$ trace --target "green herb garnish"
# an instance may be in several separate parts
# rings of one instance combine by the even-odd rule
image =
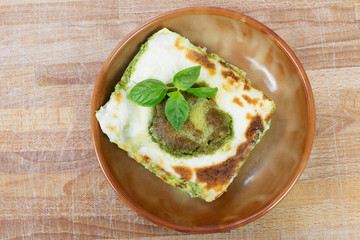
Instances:
[[[218,89],[216,88],[202,87],[200,88],[190,88],[185,91],[189,93],[190,93],[198,97],[204,97],[202,98],[210,97],[214,97],[216,94]]]
[[[166,95],[168,88],[164,83],[159,80],[153,79],[148,79],[141,82],[137,83],[135,87],[133,87],[127,96],[128,99],[141,106],[146,107],[152,107],[157,105],[163,100]]]
[[[177,131],[182,127],[186,120],[188,116],[189,111],[189,107],[188,103],[184,97],[179,91],[174,91],[176,92],[172,92],[168,93],[169,98],[166,103],[165,106],[165,114],[168,120],[175,130]]]
[[[169,87],[159,80],[153,79],[148,79],[138,83],[132,88],[127,96],[128,99],[141,106],[146,107],[154,107],[160,103],[164,99],[167,94],[169,98],[166,103],[165,108],[165,114],[172,127],[177,131],[184,125],[189,113],[189,106],[186,100],[179,90],[185,91],[198,97],[206,98],[215,96],[219,88],[199,87],[201,88],[191,88],[198,78],[200,74],[201,66],[196,66],[194,67],[187,68],[180,71],[174,75],[173,80],[174,87]],[[177,90],[166,94],[170,89],[177,89]]]

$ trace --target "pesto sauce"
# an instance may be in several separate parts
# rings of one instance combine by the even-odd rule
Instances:
[[[126,87],[132,75],[136,68],[135,67],[142,54],[147,51],[147,49],[149,41],[145,42],[147,43],[142,44],[139,51],[134,58],[130,63],[124,72],[122,77],[118,84],[117,84],[115,88],[115,92],[117,92],[121,89],[127,90],[126,89]],[[149,39],[150,40],[152,37],[149,38]]]
[[[211,154],[216,150],[222,147],[233,135],[232,119],[231,116],[218,108],[215,101],[211,98],[200,98],[185,92],[181,92],[189,103],[189,115],[187,120],[183,126],[179,131],[175,131],[167,120],[164,112],[166,99],[154,108],[153,117],[148,129],[149,134],[152,138],[152,141],[157,143],[165,151],[177,157],[196,156],[203,154]],[[202,82],[199,86],[205,86]]]

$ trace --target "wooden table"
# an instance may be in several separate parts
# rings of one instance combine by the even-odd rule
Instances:
[[[0,239],[102,239],[106,238],[159,239],[360,239],[360,29],[360,2],[356,0],[312,1],[235,1],[174,1],[133,1],[31,0],[0,0]],[[123,37],[143,22],[163,12],[187,6],[200,6],[204,5],[228,8],[248,15],[264,23],[282,37],[296,53],[306,70],[313,89],[317,111],[316,132],[312,152],[306,168],[300,180],[286,198],[276,207],[263,217],[243,227],[224,233],[201,235],[190,235],[171,231],[155,225],[139,216],[122,202],[110,187],[99,167],[92,146],[90,132],[90,104],[94,84],[102,64],[110,52]]]

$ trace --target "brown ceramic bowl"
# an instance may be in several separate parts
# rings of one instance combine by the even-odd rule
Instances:
[[[123,39],[109,56],[101,70],[94,89],[91,110],[91,127],[94,146],[99,163],[108,181],[119,196],[136,212],[152,222],[171,229],[187,232],[215,232],[229,230],[253,221],[263,215],[276,205],[289,191],[299,178],[308,160],[314,135],[315,121],[315,112],[312,91],[306,74],[298,59],[287,44],[271,30],[257,21],[240,13],[218,8],[199,7],[176,10],[152,19],[140,26]],[[211,203],[196,198],[192,199],[185,193],[165,183],[134,160],[130,159],[125,152],[119,149],[103,134],[95,117],[95,111],[106,102],[125,69],[139,49],[140,45],[151,35],[164,27],[179,33],[196,45],[207,47],[209,52],[217,53],[226,60],[244,70],[255,87],[263,91],[275,101],[277,109],[273,116],[271,128],[253,151],[226,193]]]

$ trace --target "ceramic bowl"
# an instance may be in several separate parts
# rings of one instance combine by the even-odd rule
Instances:
[[[313,97],[309,81],[304,70],[296,56],[287,44],[271,30],[256,20],[237,12],[216,8],[200,7],[182,9],[169,12],[148,21],[133,31],[120,42],[109,56],[102,68],[94,88],[91,110],[91,129],[95,151],[100,165],[111,186],[124,202],[143,217],[159,225],[172,229],[185,232],[217,232],[235,228],[255,220],[273,208],[289,191],[299,178],[306,165],[311,150],[315,125],[315,113]],[[253,151],[226,192],[218,199],[210,203],[194,198],[167,184],[129,157],[103,134],[95,117],[95,110],[107,102],[111,93],[131,60],[138,51],[141,44],[150,36],[165,26],[190,40],[193,44],[207,48],[209,53],[214,52],[229,62],[245,71],[253,86],[263,91],[275,101],[277,109],[273,115],[271,128]]]

